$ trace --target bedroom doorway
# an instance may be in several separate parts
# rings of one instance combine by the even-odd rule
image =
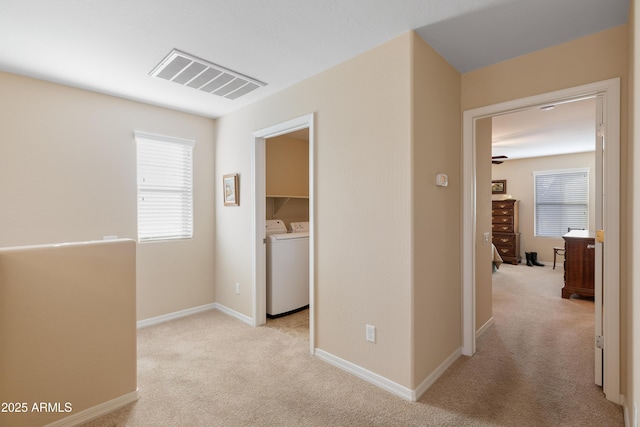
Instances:
[[[592,96],[559,103],[507,113],[485,119],[491,122],[491,143],[481,134],[477,135],[478,183],[484,180],[482,170],[487,168],[489,155],[483,145],[491,146],[491,180],[505,183],[505,188],[491,195],[492,214],[490,219],[481,214],[485,205],[479,201],[484,196],[479,193],[476,205],[478,229],[492,229],[494,252],[504,257],[504,264],[489,275],[487,266],[480,263],[476,275],[477,304],[483,305],[482,298],[491,298],[491,305],[478,313],[477,318],[481,325],[489,314],[498,323],[510,322],[511,328],[523,336],[544,337],[549,344],[545,350],[528,339],[523,347],[514,347],[511,351],[520,360],[548,360],[548,366],[559,360],[583,360],[578,364],[567,363],[574,377],[589,381],[594,378],[597,385],[602,386],[602,350],[593,347],[593,332],[597,329],[596,335],[601,335],[602,326],[594,323],[602,314],[597,312],[594,295],[595,274],[592,266],[590,287],[576,291],[581,295],[563,288],[565,269],[563,251],[556,257],[554,248],[565,246],[563,236],[570,229],[594,230],[602,229],[601,212],[596,212],[596,183],[602,181],[602,169],[596,167],[596,132],[598,97]],[[543,205],[540,213],[538,192],[551,196],[563,205]],[[483,285],[483,280],[490,276],[491,287]],[[512,202],[516,209],[500,209]],[[542,316],[537,312],[544,308],[546,314]],[[596,251],[588,249],[592,257]],[[505,231],[504,227],[515,227]],[[526,294],[526,304],[522,298]]]
[[[604,281],[603,294],[596,298],[596,307],[603,303],[603,311],[596,315],[601,321],[604,317],[603,335],[607,337],[607,345],[604,350],[604,377],[603,390],[608,400],[620,403],[619,328],[619,292],[619,220],[620,202],[618,169],[620,160],[619,151],[620,112],[619,108],[620,86],[619,78],[605,81],[466,111],[463,118],[463,329],[463,354],[472,356],[475,352],[476,327],[481,325],[475,325],[476,301],[475,265],[476,229],[476,120],[534,107],[590,96],[596,96],[602,100],[602,116],[606,125],[598,129],[598,135],[607,142],[607,153],[603,160],[604,168],[600,170],[604,186],[602,191],[606,196],[606,203],[601,199],[595,203],[603,207],[603,221],[607,236],[607,245],[597,245],[603,256],[604,269],[600,271]],[[595,351],[596,364],[598,355]]]

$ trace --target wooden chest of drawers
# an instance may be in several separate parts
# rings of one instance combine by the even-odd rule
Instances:
[[[492,228],[493,242],[498,252],[504,261],[513,264],[517,264],[521,261],[520,250],[520,235],[518,227],[518,200],[511,199],[507,200],[496,200],[492,201]]]

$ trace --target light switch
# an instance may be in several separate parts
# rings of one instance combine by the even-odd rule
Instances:
[[[448,176],[445,174],[437,174],[436,177],[436,185],[439,186],[444,187],[448,186]]]

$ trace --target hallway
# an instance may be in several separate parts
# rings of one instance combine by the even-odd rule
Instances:
[[[564,299],[560,298],[564,272],[562,266],[553,270],[551,264],[544,267],[528,267],[524,264],[516,265],[503,264],[493,276],[493,311],[494,323],[477,341],[477,353],[473,358],[461,357],[420,400],[455,412],[466,413],[491,425],[535,425],[624,426],[622,407],[607,401],[600,387],[594,385],[594,310],[593,301],[588,299]]]

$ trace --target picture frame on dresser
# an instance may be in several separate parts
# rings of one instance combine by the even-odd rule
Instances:
[[[507,185],[506,180],[492,180],[492,194],[506,194],[506,189]]]

